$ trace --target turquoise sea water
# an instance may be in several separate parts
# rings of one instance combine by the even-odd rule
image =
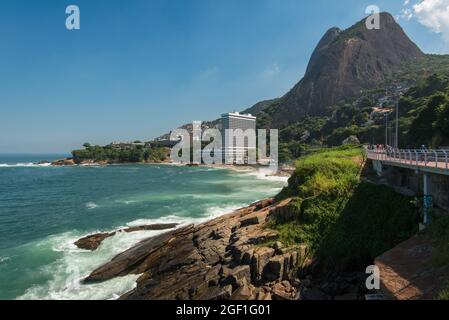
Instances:
[[[145,231],[130,233],[120,233],[108,239],[94,252],[79,249],[72,243],[84,235],[101,231],[110,231],[126,226],[135,226],[147,224],[177,222],[181,224],[197,223],[228,212],[277,193],[285,183],[285,178],[266,178],[263,173],[239,173],[229,170],[202,167],[194,168],[164,165],[119,165],[100,167],[53,167],[34,165],[37,161],[59,159],[63,155],[36,155],[30,156],[0,155],[0,299],[113,299],[131,289],[135,284],[136,276],[129,276],[94,285],[80,285],[79,281],[89,274],[93,269],[108,261],[114,256],[144,238],[157,234],[161,231]]]

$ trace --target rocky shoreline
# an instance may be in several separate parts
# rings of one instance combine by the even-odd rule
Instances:
[[[324,300],[336,298],[336,294],[347,295],[356,300],[361,275],[355,274],[340,280],[338,284],[320,279],[312,280],[312,273],[317,265],[317,261],[310,257],[307,246],[284,247],[278,240],[278,233],[266,227],[266,223],[279,215],[289,214],[285,209],[291,200],[287,199],[277,203],[272,199],[267,199],[202,224],[185,226],[142,241],[133,247],[118,255],[109,262],[93,271],[82,283],[85,285],[131,274],[140,275],[135,288],[119,298],[132,300],[139,299],[177,299],[208,300],[212,299],[257,300]],[[342,282],[345,284],[343,290],[339,290]]]

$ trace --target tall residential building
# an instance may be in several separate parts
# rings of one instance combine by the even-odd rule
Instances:
[[[249,114],[241,114],[237,112],[222,114],[221,121],[222,143],[222,154],[224,160],[233,158],[232,163],[247,164],[248,162],[248,155],[252,152],[256,153],[256,117]],[[254,134],[254,139],[248,139],[248,137],[242,137],[239,146],[238,138],[233,137],[233,141],[228,141],[230,137],[227,134],[229,129],[233,130],[240,129],[245,132]],[[251,131],[247,131],[245,130],[251,129]]]

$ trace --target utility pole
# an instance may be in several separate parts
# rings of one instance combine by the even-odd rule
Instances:
[[[399,143],[399,99],[396,103],[396,124],[395,141],[395,148],[398,149]]]
[[[385,113],[385,122],[386,120],[385,129],[385,148],[388,144],[388,113]]]

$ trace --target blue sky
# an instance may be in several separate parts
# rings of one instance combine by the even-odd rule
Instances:
[[[186,122],[215,119],[224,111],[242,110],[261,100],[283,95],[302,77],[312,51],[324,32],[332,26],[346,28],[365,16],[365,8],[370,4],[377,4],[381,10],[400,16],[399,22],[411,38],[427,53],[448,53],[446,25],[434,24],[433,12],[426,7],[409,16],[407,9],[413,11],[414,4],[433,0],[398,1],[322,0],[127,0],[42,0],[38,1],[2,0],[0,6],[0,153],[68,152],[86,142],[104,144],[117,140],[151,139]],[[81,30],[69,31],[65,28],[65,8],[71,4],[79,5],[81,13]]]

